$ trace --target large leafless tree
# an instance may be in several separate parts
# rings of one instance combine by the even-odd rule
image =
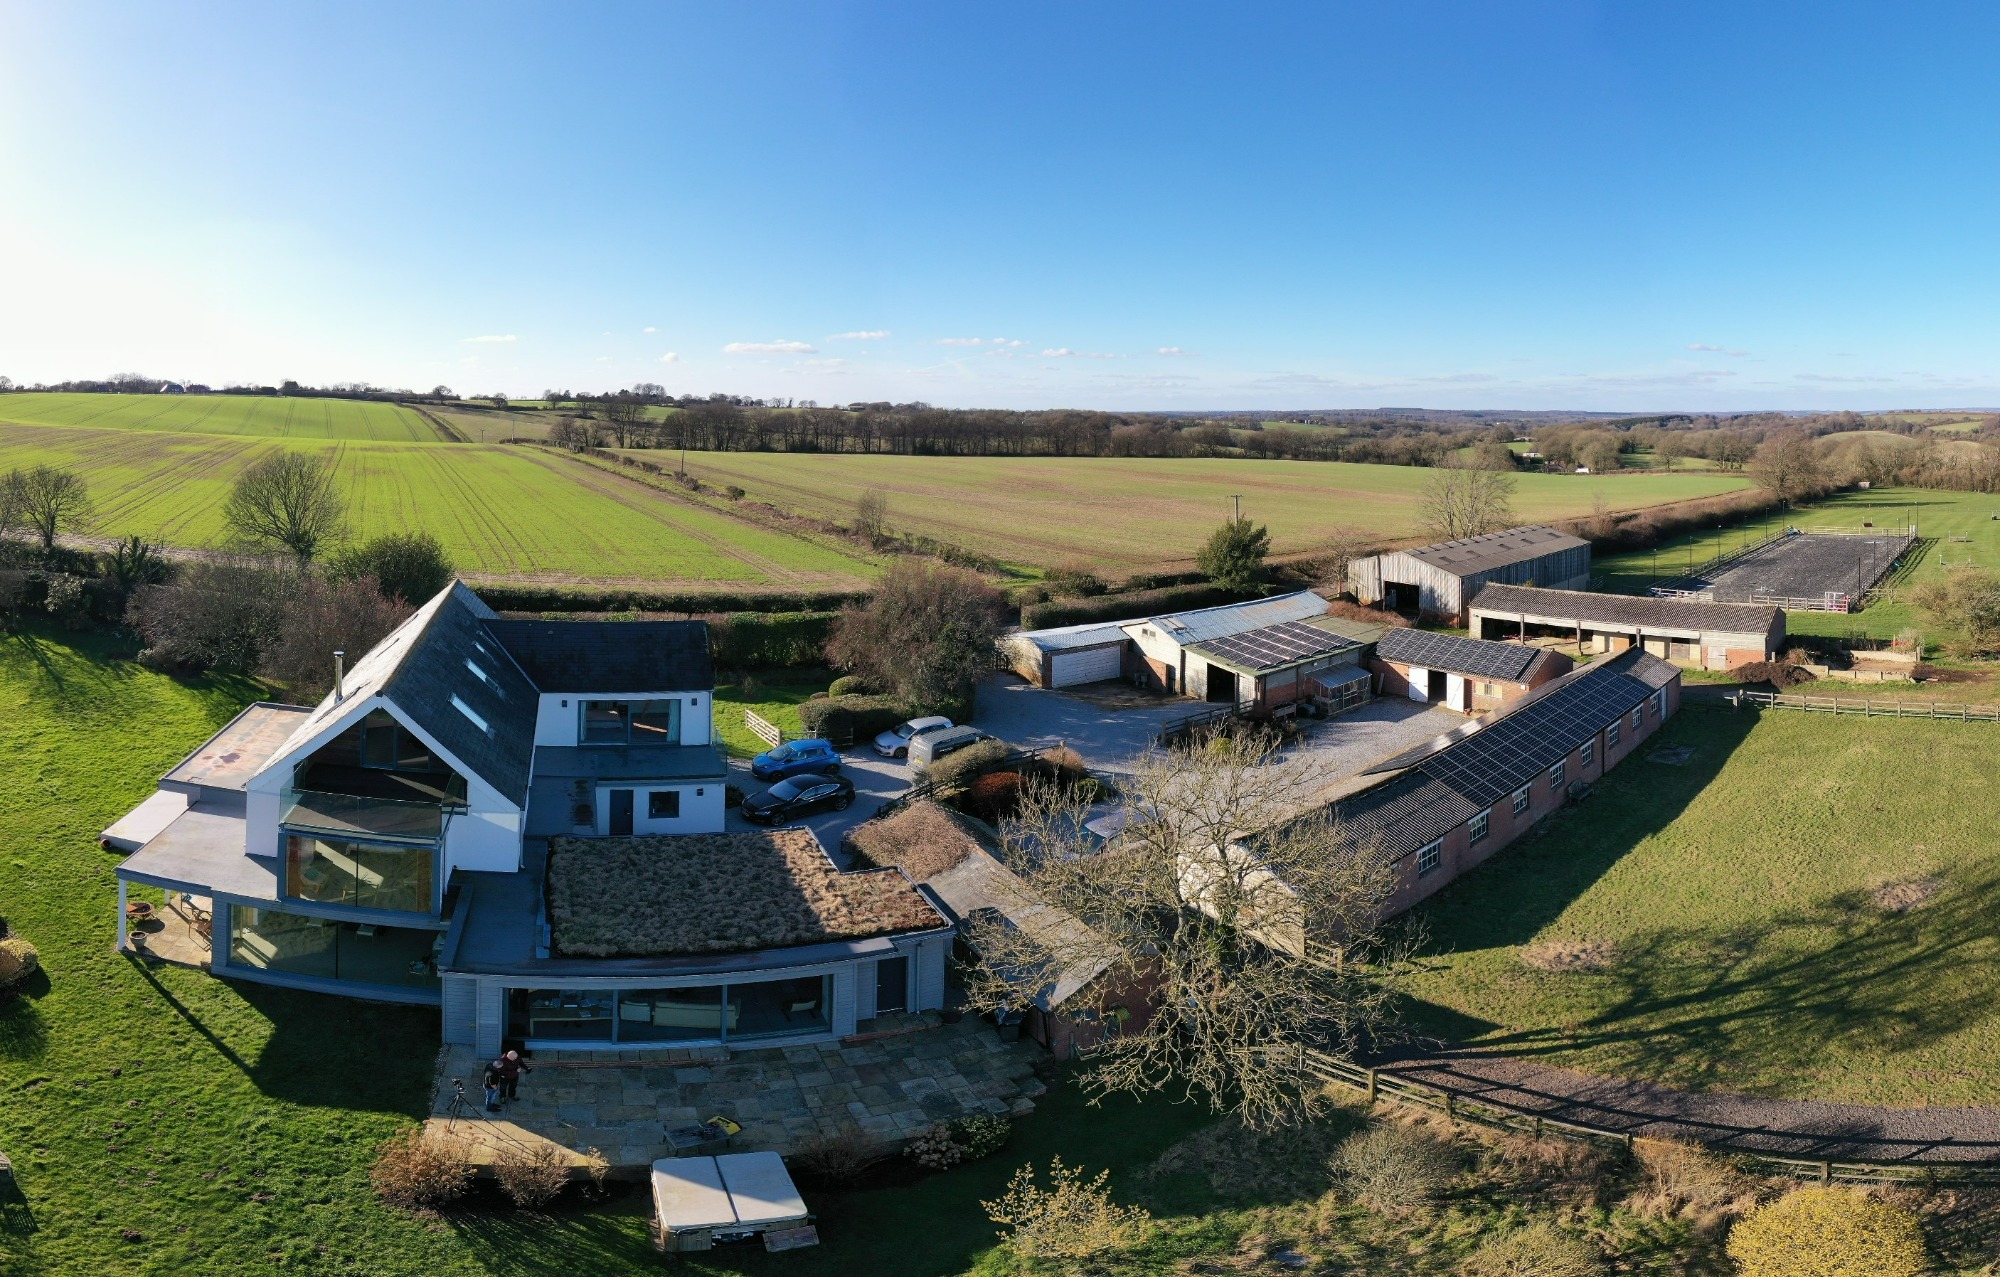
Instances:
[[[1395,878],[1371,846],[1337,825],[1314,795],[1314,778],[1298,762],[1279,762],[1262,742],[1221,741],[1154,754],[1140,763],[1123,790],[1124,829],[1102,849],[1085,827],[1088,794],[1032,785],[1019,816],[1003,825],[1004,857],[1020,882],[1007,921],[974,919],[971,938],[982,959],[970,980],[970,999],[983,1010],[1017,1007],[1045,981],[1083,986],[1061,1009],[1113,1018],[1123,1006],[1126,1026],[1093,1053],[1085,1084],[1101,1093],[1181,1088],[1260,1127],[1291,1122],[1309,1111],[1317,1086],[1303,1067],[1308,1050],[1347,1055],[1391,1018],[1391,985],[1384,976],[1401,954],[1380,921]],[[1148,1015],[1129,1014],[1135,995],[1146,1002]]]
[[[345,502],[336,482],[333,466],[321,456],[282,449],[272,453],[244,470],[236,480],[224,509],[224,521],[240,539],[256,545],[290,552],[302,566],[312,561],[328,544],[338,539],[345,529]]]
[[[1429,471],[1420,494],[1420,508],[1424,530],[1441,540],[1452,540],[1501,530],[1514,524],[1512,500],[1517,485],[1513,475],[1447,461]]]
[[[40,539],[44,553],[52,551],[59,534],[83,531],[90,525],[94,510],[85,479],[75,472],[45,465],[14,470],[0,478],[0,531],[17,528],[26,529]]]

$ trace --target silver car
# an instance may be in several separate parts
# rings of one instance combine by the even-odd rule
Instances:
[[[891,730],[882,732],[873,740],[873,748],[881,755],[892,758],[908,757],[911,742],[920,735],[950,728],[953,724],[950,719],[940,716],[928,716],[910,720]]]

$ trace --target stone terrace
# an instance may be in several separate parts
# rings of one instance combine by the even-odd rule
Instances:
[[[882,1017],[875,1031],[835,1043],[761,1050],[591,1053],[539,1052],[516,1100],[497,1116],[484,1113],[477,1084],[484,1062],[467,1048],[445,1048],[429,1125],[467,1142],[470,1161],[485,1166],[502,1147],[550,1142],[576,1154],[594,1146],[620,1171],[629,1173],[673,1154],[664,1133],[721,1114],[743,1126],[726,1151],[792,1151],[807,1138],[856,1126],[881,1150],[894,1150],[926,1126],[972,1114],[1025,1115],[1045,1088],[1032,1074],[1042,1051],[1030,1042],[1003,1043],[990,1025],[973,1018],[947,1025],[933,1015]],[[464,1079],[473,1116],[453,1121],[447,1114],[452,1078]]]

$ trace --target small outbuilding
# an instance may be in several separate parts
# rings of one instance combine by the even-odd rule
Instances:
[[[1485,587],[1470,606],[1469,627],[1475,637],[1490,639],[1521,638],[1543,635],[1574,638],[1585,653],[1617,652],[1634,646],[1683,667],[1724,671],[1743,664],[1773,659],[1784,647],[1787,620],[1782,609],[1769,604],[1734,604],[1493,584]]]
[[[1272,598],[1164,615],[1123,623],[1121,628],[1135,648],[1133,674],[1144,684],[1161,692],[1226,703],[1239,702],[1237,671],[1219,663],[1213,666],[1219,676],[1211,683],[1211,661],[1194,647],[1286,622],[1307,620],[1326,614],[1327,600],[1309,590]]]
[[[1348,568],[1347,585],[1360,603],[1406,613],[1435,616],[1463,626],[1470,601],[1489,583],[1527,584],[1558,589],[1582,589],[1590,583],[1590,549],[1587,541],[1542,525],[1534,525],[1356,559]]]
[[[1253,630],[1188,645],[1186,652],[1205,666],[1206,699],[1212,702],[1235,703],[1244,714],[1265,715],[1298,701],[1317,698],[1342,710],[1365,701],[1369,683],[1361,664],[1366,645],[1320,624],[1316,620],[1286,621]]]
[[[1037,687],[1060,688],[1122,678],[1129,641],[1119,622],[1112,621],[1021,632],[1005,637],[1000,644],[1011,668]]]
[[[1568,674],[1575,665],[1569,656],[1547,648],[1514,643],[1487,641],[1412,629],[1388,629],[1377,641],[1371,667],[1376,675],[1380,694],[1436,704],[1467,714],[1483,713],[1522,699],[1535,688]]]

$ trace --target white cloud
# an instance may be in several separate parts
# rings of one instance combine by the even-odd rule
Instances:
[[[849,362],[846,358],[826,358],[809,359],[801,361],[800,366],[823,372],[837,372],[843,370]]]
[[[643,334],[653,334],[657,332],[657,327],[653,326],[647,326],[642,329]]]
[[[675,363],[679,361],[679,355],[675,352],[667,352],[660,357],[659,362],[666,364]]]
[[[487,335],[475,336],[462,339],[464,343],[481,344],[515,343],[518,339],[515,334],[505,334],[503,335]]]
[[[1081,357],[1093,359],[1107,360],[1123,358],[1123,356],[1116,353],[1094,352],[1084,352]]]
[[[827,340],[879,340],[888,338],[891,334],[888,330],[858,330],[839,333],[831,335]]]
[[[600,356],[595,359],[595,362],[613,362],[612,357],[610,356]]]
[[[1076,352],[1068,347],[1044,349],[1041,353],[1041,357],[1048,358],[1067,358],[1076,356]]]
[[[1164,346],[1157,348],[1155,353],[1161,356],[1176,357],[1192,357],[1194,353],[1177,346]]]
[[[1722,352],[1725,348],[1720,345],[1700,343],[1690,343],[1686,348],[1692,351],[1703,352]]]
[[[732,342],[723,347],[724,353],[737,354],[807,354],[816,353],[816,348],[808,343],[785,340],[771,342]]]
[[[973,337],[969,338],[949,338],[939,339],[937,344],[944,346],[961,347],[975,347],[985,345],[987,340],[983,338]]]

